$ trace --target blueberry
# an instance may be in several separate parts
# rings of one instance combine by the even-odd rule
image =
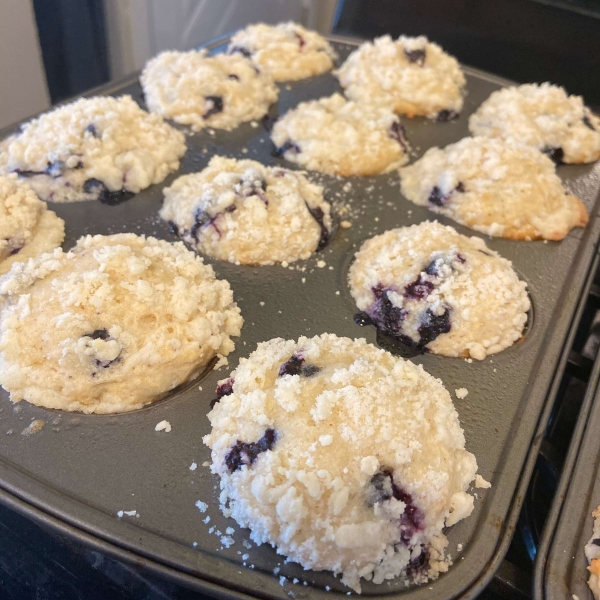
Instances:
[[[448,122],[457,118],[459,114],[455,111],[447,109],[444,109],[439,112],[435,118],[436,122]]]
[[[409,62],[418,64],[419,66],[423,66],[426,58],[426,49],[421,49],[409,50],[404,47],[404,53]]]
[[[359,312],[354,315],[354,322],[357,324],[362,327],[370,325],[374,325],[374,323],[370,316],[365,312]]]
[[[388,335],[396,337],[404,337],[401,332],[402,328],[402,323],[405,319],[407,315],[406,311],[393,305],[389,299],[387,293],[390,290],[383,290],[378,286],[372,290],[376,297],[376,301],[369,309],[367,313],[375,323],[379,330]]]
[[[431,276],[438,276],[440,268],[444,262],[443,258],[437,258],[430,262],[428,266],[424,269],[425,273]]]
[[[196,242],[198,242],[198,237],[199,229],[211,221],[211,217],[199,207],[195,210],[194,219],[194,223],[190,231],[190,235],[193,237]]]
[[[443,194],[438,186],[434,186],[428,198],[428,202],[436,206],[442,207],[446,198],[447,197]]]
[[[420,335],[420,339],[418,346],[422,348],[442,334],[447,333],[451,330],[450,315],[450,308],[446,307],[442,315],[436,315],[428,308],[422,319],[421,324],[418,329]]]
[[[8,237],[10,238],[5,238],[5,241],[8,242],[8,246],[10,249],[9,256],[15,255],[24,247],[25,243],[24,239],[18,238],[12,238]]]
[[[95,330],[91,333],[86,335],[85,337],[89,337],[93,339],[100,339],[106,341],[108,340],[110,336],[108,330],[104,328],[103,329],[99,329]]]
[[[228,79],[239,81],[240,79],[240,77],[238,75],[234,74],[229,74],[228,77]]]
[[[12,171],[12,172],[17,174],[18,176],[23,178],[32,177],[38,175],[42,175],[47,173],[44,171],[38,171],[26,170],[16,169]]]
[[[245,465],[249,467],[256,461],[258,455],[273,448],[278,436],[274,429],[268,428],[262,438],[255,442],[248,443],[237,440],[233,447],[229,451],[225,458],[225,463],[230,473],[232,473]]]
[[[204,100],[210,101],[212,104],[211,108],[203,115],[203,119],[209,119],[212,115],[217,114],[223,111],[223,100],[222,96],[206,96]]]
[[[294,32],[294,34],[298,41],[299,45],[300,48],[302,49],[305,45],[305,41],[303,37],[299,34],[296,32]]]
[[[135,193],[124,190],[110,191],[102,181],[91,177],[90,179],[86,180],[83,187],[84,192],[87,193],[98,194],[97,198],[101,203],[113,206],[121,203],[133,197]]]
[[[319,372],[321,368],[312,364],[305,364],[305,360],[299,353],[294,353],[287,362],[281,365],[278,374],[279,378],[286,375],[298,375],[306,377],[310,377]]]
[[[246,48],[239,46],[235,46],[230,49],[229,49],[228,53],[231,54],[239,53],[248,58],[252,55],[251,51]]]
[[[316,221],[319,226],[321,231],[319,241],[317,247],[317,251],[322,250],[330,240],[330,232],[327,228],[324,223],[324,213],[321,207],[316,207],[312,208],[305,202],[307,208],[312,217]]]
[[[390,467],[382,466],[378,472],[374,474],[370,480],[367,490],[367,505],[371,507],[377,503],[381,503],[394,498],[404,503],[405,507],[404,513],[401,515],[399,525],[402,541],[408,543],[416,531],[421,530],[423,526],[423,513],[413,502],[412,496],[394,482],[393,475],[393,471]]]
[[[267,186],[266,180],[261,178],[259,179],[246,180],[242,179],[241,184],[245,187],[242,187],[245,197],[249,197],[254,195],[258,195],[267,205],[268,202],[262,193],[266,192]]]
[[[398,121],[394,121],[391,126],[387,136],[397,141],[400,145],[404,152],[407,152],[408,148],[406,139],[405,134],[405,130],[402,124]]]
[[[382,467],[379,471],[372,476],[369,482],[369,486],[367,490],[367,504],[370,508],[377,503],[381,503],[388,500],[394,496],[394,485],[392,477],[393,473],[392,469],[388,467]]]
[[[555,148],[546,146],[541,151],[545,154],[557,165],[563,164],[564,152],[560,146]]]
[[[284,157],[284,155],[287,151],[291,151],[297,153],[301,151],[298,145],[287,139],[281,147],[276,147],[272,153],[275,157],[279,158]]]
[[[223,212],[228,213],[236,212],[237,208],[235,204],[231,204],[225,208]]]
[[[418,557],[410,561],[406,568],[406,575],[408,579],[415,579],[417,576],[425,574],[428,571],[429,567],[430,554],[428,548],[421,547],[421,552]]]
[[[600,546],[600,538],[597,538],[592,540],[592,544],[599,546]]]
[[[224,383],[217,386],[216,391],[216,398],[212,400],[210,404],[211,408],[224,397],[233,394],[233,386],[235,379],[231,378]]]
[[[91,134],[94,138],[99,138],[99,135],[97,130],[94,124],[89,124],[86,128],[84,133],[87,133]]]
[[[169,229],[170,233],[172,233],[176,235],[179,235],[179,229],[177,225],[172,221],[168,221]]]
[[[405,297],[416,300],[423,300],[434,290],[434,284],[431,282],[423,279],[422,274],[419,274],[417,279],[406,286],[404,292]]]
[[[312,364],[307,364],[302,370],[302,375],[308,378],[311,377],[319,372],[320,372],[321,368],[317,366]]]
[[[90,333],[86,334],[81,337],[88,337],[95,340],[98,339],[105,341],[114,339],[110,335],[107,329],[103,328],[101,329],[97,329]],[[98,359],[95,359],[94,364],[95,366],[100,368],[105,369],[112,365],[120,362],[121,358],[120,353],[115,359],[108,361],[102,361]],[[93,377],[97,374],[93,373]]]
[[[46,171],[46,173],[54,178],[58,178],[64,173],[66,165],[65,165],[64,161],[59,160],[51,163],[49,161]]]
[[[463,183],[459,182],[455,188],[448,193],[444,194],[438,186],[434,186],[428,198],[428,202],[434,205],[442,208],[455,192],[459,192],[461,193],[465,192],[465,187]]]
[[[587,127],[593,131],[596,131],[591,121],[587,115],[585,115],[582,120],[586,127]]]

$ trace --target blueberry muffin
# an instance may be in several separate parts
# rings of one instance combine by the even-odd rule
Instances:
[[[289,111],[275,123],[271,133],[271,138],[276,147],[277,154],[308,169],[335,175],[350,176],[361,176],[374,175],[391,171],[408,161],[408,145],[403,127],[398,118],[388,109],[347,101],[339,93],[328,97],[300,103],[297,107]]]
[[[249,58],[263,71],[268,74],[276,81],[294,81],[325,73],[332,68],[336,57],[336,53],[326,39],[314,31],[309,31],[299,24],[291,22],[285,22],[273,26],[262,23],[250,25],[233,36],[228,47],[228,54],[240,54]]]
[[[323,188],[310,182],[301,172],[266,166],[252,160],[239,160],[215,156],[203,171],[177,178],[172,185],[164,190],[165,200],[160,216],[174,226],[186,242],[207,255],[237,264],[262,265],[306,259],[315,251],[323,248],[330,238],[332,229],[329,203],[323,199]]]
[[[517,140],[532,146],[545,153],[557,163],[589,163],[600,159],[600,118],[596,116],[584,104],[581,96],[568,95],[563,88],[547,83],[540,84],[527,84],[516,87],[509,87],[493,92],[469,119],[469,129],[474,135]]]
[[[430,42],[425,36],[415,37],[401,36],[395,41],[388,35],[364,43],[350,55],[336,73],[347,97],[354,101],[387,108],[409,117],[423,116],[440,121],[448,121],[457,117],[463,106],[463,90],[466,80],[455,58],[445,53],[437,44]]]
[[[269,76],[257,69],[251,61],[243,56],[219,54],[211,57],[205,50],[197,51],[193,50],[188,52],[166,51],[147,62],[140,78],[149,110],[181,124],[190,125],[195,132],[207,127],[229,130],[233,129],[243,122],[261,118],[268,112],[269,106],[278,99],[278,89]]]
[[[15,175],[7,177],[0,176],[0,275],[9,271],[13,263],[25,261],[42,253],[50,251],[60,246],[65,237],[64,222],[54,212],[47,209],[47,205],[38,199],[36,195],[30,187],[24,183],[19,181]]]
[[[442,531],[472,513],[474,500],[466,490],[477,474],[476,458],[465,449],[465,439],[450,396],[440,381],[415,365],[364,342],[325,334],[292,342],[277,338],[260,344],[217,389],[218,402],[208,416],[213,429],[203,440],[212,450],[212,472],[220,476],[222,511],[248,529],[255,544],[269,543],[289,560],[300,563],[305,569],[329,570],[342,575],[342,582],[360,592],[362,578],[378,584],[397,576],[408,582],[423,583],[449,568],[443,552],[448,543]]]
[[[592,515],[594,519],[593,534],[585,548],[585,555],[589,564],[588,569],[590,573],[588,584],[596,600],[600,600],[600,506],[593,511]]]
[[[179,168],[179,160],[186,151],[184,135],[165,123],[161,117],[144,112],[128,95],[118,98],[105,96],[82,99],[57,108],[23,125],[20,131],[0,143],[0,174],[16,173],[20,178],[25,178],[42,201],[69,202],[83,200],[99,200],[105,203],[114,204],[127,199],[153,184],[159,183],[171,172]]]
[[[349,272],[350,291],[359,309],[384,333],[415,349],[452,357],[470,357],[481,360],[510,346],[522,336],[530,306],[525,282],[519,280],[510,262],[488,248],[480,238],[460,235],[454,229],[435,222],[424,222],[417,225],[390,230],[366,241],[357,253]]]
[[[238,336],[243,322],[228,283],[216,279],[213,270],[180,242],[172,245],[165,241],[128,234],[82,237],[68,254],[58,249],[25,263],[16,263],[9,273],[0,278],[0,381],[14,403],[23,400],[48,408],[89,413],[115,413],[137,409],[162,397],[169,391],[198,374],[217,353],[227,355],[235,348],[230,336]]]
[[[509,140],[476,137],[463,139],[442,149],[431,148],[416,162],[400,170],[402,194],[414,203],[449,217],[462,224],[489,235],[519,240],[532,240],[537,239],[562,240],[573,227],[584,227],[588,221],[587,211],[582,201],[565,190],[551,160],[534,148]]]

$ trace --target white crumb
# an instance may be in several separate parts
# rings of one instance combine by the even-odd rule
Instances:
[[[454,390],[457,398],[462,399],[464,399],[468,394],[468,390],[465,388],[459,388]]]
[[[343,220],[342,222],[341,220],[340,226],[345,229],[351,228],[352,224],[351,222],[347,220]]]
[[[155,427],[155,431],[159,432],[160,431],[164,431],[167,433],[171,431],[171,425],[168,421],[164,420],[158,423],[157,423]]]
[[[208,504],[199,500],[195,503],[195,505],[199,510],[201,513],[205,513],[208,507]]]
[[[189,468],[190,471],[195,471],[197,468],[197,463],[193,461]]]
[[[322,260],[319,260],[316,264],[317,267],[320,268],[324,268],[326,266],[326,262]]]
[[[475,487],[478,488],[482,488],[486,489],[491,487],[491,483],[485,480],[481,475],[477,474],[475,480]]]

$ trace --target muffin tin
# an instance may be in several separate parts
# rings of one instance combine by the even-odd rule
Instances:
[[[131,413],[111,416],[58,413],[23,403],[12,405],[3,390],[0,399],[0,501],[107,554],[131,562],[210,595],[226,598],[326,597],[350,591],[328,572],[303,571],[299,564],[287,564],[272,548],[248,543],[248,532],[219,513],[217,480],[204,465],[211,457],[201,438],[210,429],[206,416],[218,382],[263,340],[329,333],[377,341],[374,327],[359,327],[353,320],[357,311],[346,285],[346,272],[356,250],[365,239],[388,229],[436,218],[432,213],[400,197],[397,173],[367,178],[338,178],[311,173],[310,178],[326,186],[326,195],[336,208],[338,225],[335,236],[323,251],[289,266],[247,267],[207,260],[230,283],[246,323],[225,368],[214,369],[155,404]],[[549,412],[557,372],[566,359],[565,345],[587,281],[600,230],[597,216],[600,164],[583,166],[562,166],[557,170],[569,189],[585,202],[591,217],[586,230],[573,230],[561,243],[523,242],[486,238],[487,245],[512,261],[519,275],[528,282],[533,308],[527,333],[520,343],[481,362],[424,355],[412,358],[444,383],[453,396],[466,437],[466,447],[477,456],[480,474],[492,483],[492,489],[478,490],[474,513],[448,531],[448,552],[456,563],[440,579],[423,586],[406,588],[400,581],[363,585],[363,595],[437,599],[474,596],[490,580],[509,544]],[[158,216],[163,189],[181,174],[202,169],[213,154],[255,159],[267,164],[296,168],[276,157],[263,124],[245,124],[231,132],[206,131],[187,137],[188,149],[178,172],[118,206],[89,202],[51,206],[66,222],[65,249],[83,234],[130,232],[177,240]],[[511,82],[465,67],[469,90],[461,118],[449,123],[402,119],[414,152],[413,160],[433,145],[446,145],[467,135],[467,117],[492,91]],[[328,95],[340,89],[332,73],[281,86],[280,100],[271,110],[271,119],[302,101]],[[121,82],[94,90],[88,95],[129,93],[144,105],[136,75]],[[342,61],[360,41],[329,36]],[[31,435],[24,433],[33,419],[44,420],[43,429]],[[436,217],[466,235],[480,235],[443,217]],[[155,425],[165,419],[172,425],[172,432],[155,432]],[[232,527],[234,544],[227,549],[220,539]],[[228,37],[207,46],[212,51],[223,50]],[[454,397],[454,390],[465,386],[469,393],[463,400]],[[209,505],[204,514],[194,504],[199,500]],[[0,140],[15,130],[16,126],[0,132]],[[118,516],[119,511],[135,511],[133,515]],[[350,220],[350,229],[338,224]]]
[[[598,385],[600,378],[600,357],[596,357],[587,390],[564,464],[560,481],[544,529],[537,556],[534,577],[534,599],[559,600],[576,596],[582,600],[594,598],[587,584],[589,574],[584,549],[592,535],[593,521],[592,512],[600,503],[600,389]]]

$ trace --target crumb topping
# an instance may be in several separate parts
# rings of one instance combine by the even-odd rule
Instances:
[[[395,41],[388,35],[364,43],[352,53],[335,73],[349,98],[355,101],[388,108],[399,114],[404,114],[410,117],[423,116],[442,121],[446,121],[456,117],[463,107],[463,90],[466,80],[455,58],[445,53],[440,46],[431,42],[424,36],[414,37],[401,36]]]
[[[45,251],[49,251],[61,244],[64,238],[64,222],[55,215],[52,211],[48,211],[45,203],[40,201],[32,189],[27,185],[19,181],[15,174],[5,177],[0,175],[0,274],[6,273],[11,267],[13,263],[25,261],[29,258]]]
[[[254,160],[239,160],[215,156],[203,171],[179,177],[169,188],[164,189],[165,202],[160,214],[162,218],[174,224],[182,237],[198,250],[216,258],[239,264],[271,264],[285,261],[289,263],[306,258],[326,244],[331,234],[332,225],[330,204],[323,199],[323,188],[310,182],[303,173],[275,167],[267,167]]]
[[[129,95],[118,98],[104,96],[81,99],[48,112],[22,125],[22,130],[0,143],[0,174],[15,173],[26,180],[43,201],[66,202],[83,200],[120,201],[115,195],[129,193],[128,197],[153,184],[160,183],[170,172],[179,168],[179,159],[186,150],[184,135],[165,123],[161,117],[144,112]]]
[[[284,22],[274,26],[261,23],[250,25],[233,36],[228,47],[228,54],[238,54],[249,57],[262,70],[267,73],[276,81],[286,81],[298,80],[324,73],[332,68],[337,55],[327,40],[316,32],[308,30],[299,24],[292,22]]]
[[[168,51],[157,55],[147,63],[140,77],[147,104],[150,110],[178,123],[191,126],[195,132],[207,127],[230,130],[236,127],[241,123],[261,118],[267,113],[269,106],[278,99],[278,89],[269,76],[257,69],[249,59],[239,54],[232,55],[218,54],[211,57],[206,50],[186,52]]]
[[[275,123],[271,133],[271,138],[281,156],[308,169],[336,175],[349,176],[355,175],[364,176],[388,172],[408,162],[408,143],[405,138],[404,130],[397,116],[388,109],[347,101],[338,93],[328,97],[300,103],[297,107],[289,111]]]
[[[435,222],[425,222],[420,224],[391,230],[367,240],[357,253],[349,272],[350,291],[358,306],[385,333],[419,349],[446,356],[469,357],[481,360],[510,346],[521,337],[530,305],[525,282],[519,280],[510,262],[488,248],[480,238],[460,235],[454,229]]]
[[[492,236],[527,240],[540,239],[561,240],[574,227],[586,225],[588,219],[586,208],[580,200],[565,190],[551,160],[536,149],[513,140],[493,139],[483,137],[467,138],[443,148],[430,148],[420,160],[400,170],[402,194],[414,203],[450,217],[460,223]]]
[[[65,410],[105,413],[133,410],[155,400],[197,374],[217,353],[227,354],[235,348],[230,336],[238,336],[243,321],[228,283],[215,278],[214,272],[180,242],[175,244],[131,234],[82,237],[71,251],[66,253],[59,249],[24,263],[16,263],[8,274],[0,278],[0,380],[15,402],[25,399],[38,405]]]
[[[568,95],[564,88],[546,83],[539,84],[527,84],[516,87],[508,87],[493,92],[469,119],[469,129],[475,135],[506,139],[514,139],[535,147],[539,150],[545,152],[558,162],[573,163],[588,163],[600,159],[600,118],[592,113],[584,104],[582,96]]]
[[[325,334],[312,338],[301,337],[297,342],[275,339],[263,343],[221,384],[230,386],[230,393],[223,395],[208,416],[213,429],[203,440],[212,450],[212,471],[221,477],[221,508],[226,516],[231,516],[243,527],[249,527],[254,543],[272,543],[279,553],[309,569],[342,573],[342,581],[359,592],[361,577],[379,583],[398,576],[421,583],[447,569],[443,528],[471,514],[474,498],[466,492],[477,471],[476,458],[464,449],[465,440],[451,398],[440,381],[427,374],[422,367],[394,356],[365,342]],[[306,369],[312,365],[319,368],[314,373]]]

